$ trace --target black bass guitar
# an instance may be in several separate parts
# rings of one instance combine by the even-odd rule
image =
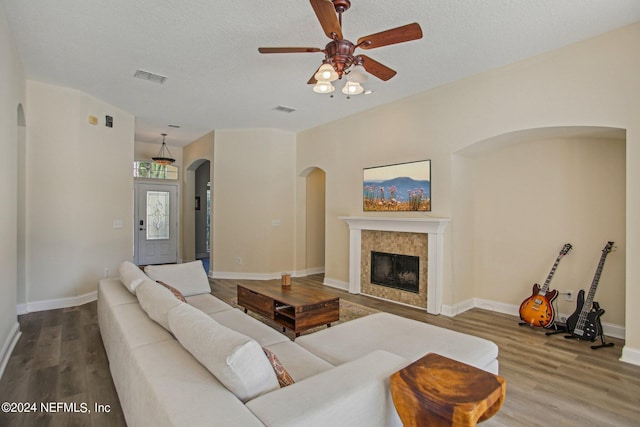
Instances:
[[[566,323],[567,331],[572,335],[568,336],[585,340],[595,341],[599,337],[603,338],[603,333],[600,318],[605,310],[599,307],[598,303],[593,301],[607,255],[612,249],[614,242],[608,242],[604,248],[590,288],[586,298],[584,290],[580,290],[577,296],[577,307],[574,313],[568,317]]]

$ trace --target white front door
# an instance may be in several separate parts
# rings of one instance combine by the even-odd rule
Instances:
[[[178,234],[178,208],[177,204],[178,184],[157,184],[137,182],[135,186],[135,260],[138,265],[143,265],[173,263],[177,262]]]

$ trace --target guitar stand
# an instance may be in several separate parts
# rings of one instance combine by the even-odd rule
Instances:
[[[549,331],[544,334],[547,336],[568,332],[566,326],[562,325],[559,325],[554,323],[553,327],[554,329],[553,331]]]
[[[603,334],[599,335],[602,344],[589,346],[592,348],[590,349],[596,350],[605,347],[613,347],[614,343],[609,342],[609,343],[605,342],[605,339]],[[568,339],[576,339],[580,340],[580,338],[572,335],[567,335],[563,338]]]
[[[592,344],[591,349],[596,350],[605,347],[613,347],[614,345],[614,343],[608,342],[610,343],[605,342],[604,335],[600,335],[601,343],[602,344],[597,345],[593,345]]]

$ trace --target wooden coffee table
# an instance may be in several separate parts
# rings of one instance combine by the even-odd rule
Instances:
[[[268,282],[261,283],[237,285],[237,303],[244,308],[245,313],[250,310],[271,319],[281,325],[293,331],[297,337],[301,332],[315,327],[324,325],[331,326],[331,323],[339,320],[339,298],[327,293],[302,287],[295,284],[288,287],[282,287],[280,283]]]
[[[430,353],[392,375],[390,379],[390,387],[394,405],[405,427],[417,427],[472,426],[493,416],[501,407],[505,396],[506,384],[502,377],[490,373],[434,353]]]

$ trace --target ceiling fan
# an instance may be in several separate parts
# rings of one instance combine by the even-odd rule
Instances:
[[[353,53],[357,48],[369,49],[416,40],[422,38],[422,31],[418,23],[409,24],[359,38],[355,44],[348,40],[343,38],[342,27],[342,14],[350,8],[351,4],[350,0],[309,0],[325,34],[332,40],[323,49],[312,47],[259,47],[259,52],[263,54],[282,53],[310,53],[321,52],[326,55],[323,63],[309,80],[307,84],[315,84],[314,91],[322,93],[328,93],[334,90],[330,82],[341,78],[347,74],[347,83],[343,92],[347,94],[355,94],[362,93],[363,89],[359,84],[367,79],[365,71],[384,81],[390,80],[397,72],[365,55],[358,55]]]

